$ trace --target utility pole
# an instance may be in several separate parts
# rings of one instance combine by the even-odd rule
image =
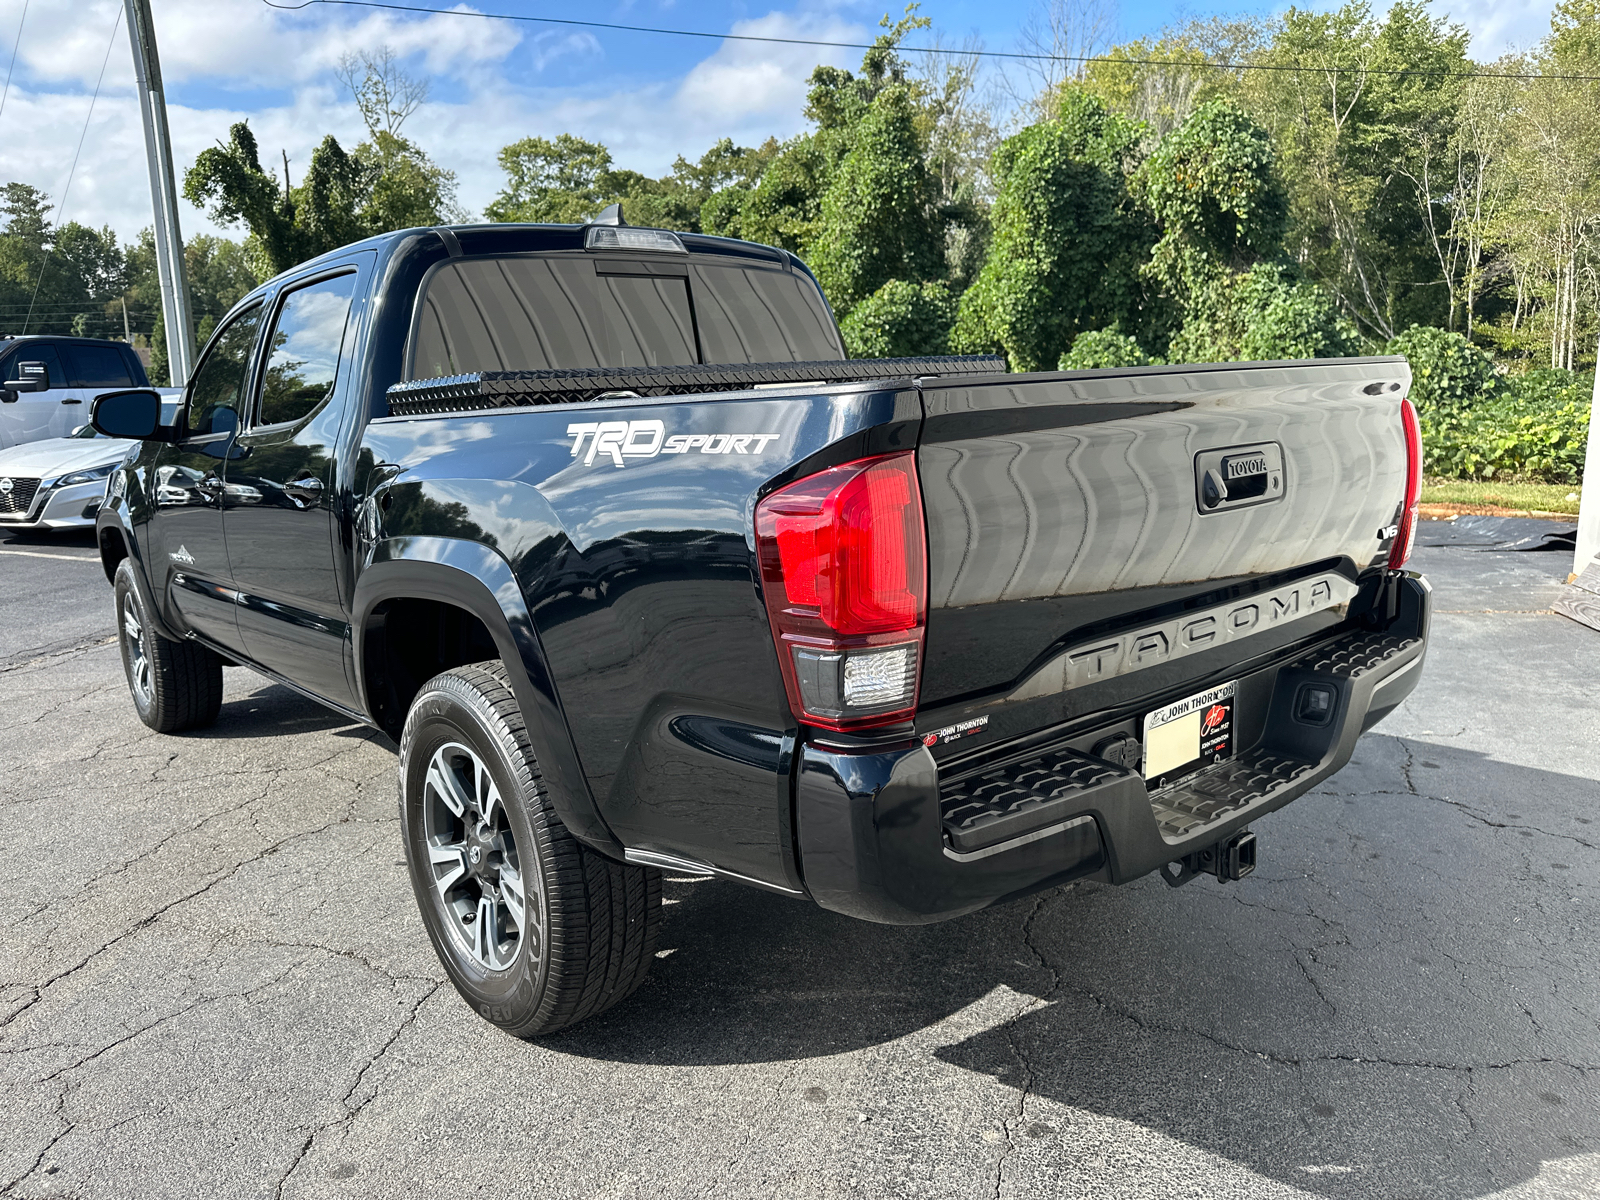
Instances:
[[[192,372],[195,356],[194,337],[185,272],[183,243],[179,227],[175,178],[162,82],[149,0],[124,0],[142,113],[154,214],[154,233],[168,358],[173,386],[184,386]]]

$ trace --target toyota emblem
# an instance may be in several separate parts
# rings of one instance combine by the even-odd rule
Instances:
[[[14,488],[14,482],[10,477],[0,478],[0,494],[10,494]]]

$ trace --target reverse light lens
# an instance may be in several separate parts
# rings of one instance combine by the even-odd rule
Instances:
[[[844,703],[847,708],[866,709],[884,706],[900,707],[913,698],[916,678],[917,647],[914,642],[886,650],[848,655],[844,661],[843,682]]]
[[[841,730],[896,723],[914,713],[926,608],[926,538],[914,456],[906,453],[835,466],[779,490],[757,505],[756,522],[765,596],[792,709],[802,720]]]
[[[1395,570],[1402,568],[1409,559],[1414,540],[1422,482],[1422,438],[1417,410],[1408,398],[1401,401],[1401,415],[1407,455],[1407,480],[1406,491],[1396,535],[1391,545],[1388,566]]]

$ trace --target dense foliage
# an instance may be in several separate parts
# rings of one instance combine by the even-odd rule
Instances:
[[[988,255],[974,283],[963,296],[952,342],[963,353],[1005,353],[1017,370],[1037,370],[1055,363],[1081,331],[1112,325],[1161,337],[1152,312],[1158,305],[1139,271],[1156,232],[1129,192],[1129,167],[1136,158],[1141,129],[1133,122],[1109,112],[1102,102],[1087,95],[1070,95],[1056,118],[1038,122],[1001,144],[992,164],[999,191],[992,211],[993,233]]]
[[[1455,408],[1437,408],[1421,414],[1427,474],[1451,477],[1491,479],[1499,477],[1568,484],[1581,482],[1591,411],[1592,375],[1547,367],[1512,382],[1493,397]]]
[[[1588,402],[1583,378],[1600,326],[1600,2],[1558,0],[1548,37],[1528,53],[1476,65],[1465,30],[1418,0],[1396,0],[1384,11],[1350,0],[1332,9],[1290,8],[1266,19],[1192,21],[1114,48],[1070,74],[1045,73],[1004,119],[974,57],[957,52],[916,58],[904,44],[943,45],[913,4],[883,27],[856,71],[819,65],[809,78],[803,134],[749,148],[725,138],[657,178],[618,165],[606,145],[568,132],[513,140],[498,155],[506,182],[485,210],[490,220],[577,222],[616,202],[630,223],[725,235],[781,246],[805,258],[825,287],[851,354],[1004,353],[1015,370],[1402,353],[1411,361],[1432,471],[1569,479],[1581,463]],[[370,232],[459,218],[454,179],[401,131],[428,91],[385,52],[341,62],[340,72],[369,134],[352,152],[326,137],[293,184],[240,123],[186,173],[186,195],[247,234],[242,246],[200,238],[187,250],[197,310],[211,319],[251,281]],[[108,231],[50,227],[47,197],[14,183],[0,195],[0,323],[116,335],[125,304],[131,332],[162,345],[148,241],[121,248]]]
[[[940,281],[916,284],[896,279],[887,282],[871,295],[856,305],[839,323],[848,355],[857,358],[896,357],[922,355],[941,355],[949,352],[949,333],[955,314],[955,299],[948,285]]]
[[[1155,365],[1162,361],[1145,353],[1136,340],[1111,328],[1087,331],[1076,336],[1070,350],[1061,356],[1058,365],[1059,370],[1078,370],[1109,369]]]

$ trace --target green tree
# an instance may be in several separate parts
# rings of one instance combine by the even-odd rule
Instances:
[[[1086,331],[1077,335],[1069,351],[1061,356],[1058,365],[1059,370],[1079,370],[1106,369],[1158,365],[1163,361],[1147,354],[1136,340],[1111,328]]]
[[[489,220],[546,223],[576,223],[587,219],[601,209],[607,190],[603,184],[612,167],[612,157],[606,146],[563,133],[553,140],[530,136],[508,145],[499,152],[498,162],[508,179],[504,187],[484,211]]]
[[[950,330],[956,314],[956,299],[947,284],[937,281],[918,284],[896,279],[888,281],[870,296],[858,303],[839,324],[847,352],[852,358],[873,358],[947,354]]]
[[[261,168],[255,136],[244,121],[231,127],[229,142],[203,150],[184,178],[184,196],[221,225],[245,225],[250,232],[246,245],[255,273],[264,278],[280,273],[306,260],[369,235],[371,231],[363,215],[377,169],[347,154],[331,134],[314,150],[306,173],[299,186],[290,186],[286,160],[283,183]]]
[[[867,107],[853,133],[852,144],[825,191],[807,258],[835,309],[843,314],[892,279],[919,282],[938,279],[944,272],[944,220],[938,206],[937,180],[928,170],[910,86],[897,84],[881,89]]]
[[[340,61],[337,74],[352,96],[368,133],[368,140],[357,146],[351,156],[369,172],[370,188],[361,205],[360,220],[370,233],[463,221],[466,217],[456,202],[457,180],[455,173],[437,166],[416,143],[402,136],[401,129],[409,117],[427,100],[429,89],[426,81],[410,76],[401,68],[395,52],[385,44],[376,51],[345,55]]]
[[[456,201],[457,181],[455,173],[438,166],[412,141],[380,129],[354,151],[352,155],[371,183],[358,217],[368,233],[463,222],[468,218]]]
[[[805,135],[785,145],[766,169],[755,187],[735,197],[725,191],[714,194],[701,211],[706,231],[776,246],[801,254],[811,242],[832,167],[823,144],[816,135]]]
[[[1037,370],[1054,365],[1082,331],[1113,326],[1163,341],[1168,317],[1140,275],[1156,234],[1129,190],[1129,173],[1137,162],[1142,126],[1108,111],[1102,100],[1074,91],[1063,99],[1059,116],[1030,126],[1001,144],[990,167],[999,187],[992,215],[994,233],[987,258],[972,287],[963,295],[951,345],[962,353],[1005,353],[1015,370]]]
[[[1244,90],[1244,103],[1273,136],[1290,199],[1289,252],[1371,336],[1386,338],[1412,321],[1448,324],[1458,264],[1449,260],[1454,247],[1446,204],[1450,137],[1467,67],[1465,31],[1429,14],[1421,0],[1399,0],[1380,20],[1364,0],[1350,0],[1335,11],[1289,9],[1255,61],[1274,70],[1252,72]]]
[[[1147,271],[1192,311],[1219,282],[1281,252],[1286,220],[1286,195],[1274,168],[1272,148],[1265,132],[1229,100],[1217,100],[1201,105],[1155,149],[1138,173],[1143,195],[1162,233],[1151,250]]]

